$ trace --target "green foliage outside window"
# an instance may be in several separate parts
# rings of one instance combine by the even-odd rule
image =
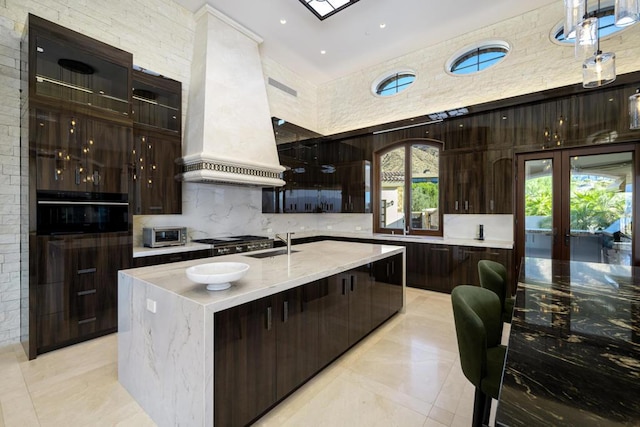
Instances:
[[[438,184],[430,182],[411,183],[412,191],[411,208],[412,212],[419,212],[429,208],[438,208]]]
[[[598,230],[606,228],[624,215],[625,205],[625,193],[616,188],[611,188],[611,181],[586,180],[580,181],[572,180],[570,197],[571,209],[570,227],[574,230]],[[551,175],[525,181],[525,215],[544,217],[539,224],[540,228],[550,228],[552,223],[552,202]]]

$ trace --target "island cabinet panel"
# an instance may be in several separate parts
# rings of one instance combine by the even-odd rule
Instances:
[[[349,348],[349,302],[346,284],[346,280],[342,280],[342,275],[337,275],[326,278],[319,282],[319,296],[318,300],[319,320],[319,333],[318,344],[319,364],[322,368],[330,363]]]
[[[276,396],[278,400],[283,398],[318,371],[319,367],[318,347],[319,343],[319,314],[318,310],[320,282],[315,282],[277,294],[275,311],[277,344],[277,361]]]
[[[341,275],[343,283],[347,290],[349,302],[349,345],[353,345],[364,337],[372,330],[371,323],[372,299],[372,281],[369,274],[369,267],[365,265],[357,268]]]
[[[401,309],[403,305],[403,291],[402,287],[403,283],[402,255],[396,255],[396,256],[372,263],[370,267],[371,275],[373,280],[372,285],[371,308],[371,327],[375,328]]]
[[[397,255],[267,297],[216,313],[214,317],[214,420],[216,426],[243,426],[250,423],[305,382],[400,309],[403,303],[402,255]],[[376,321],[371,317],[375,311]]]
[[[214,322],[214,417],[216,426],[243,426],[249,424],[253,419],[273,405],[276,401],[276,327],[274,315],[275,297],[268,297],[215,313]]]

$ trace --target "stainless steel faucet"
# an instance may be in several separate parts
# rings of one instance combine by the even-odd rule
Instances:
[[[277,234],[274,236],[278,239],[286,243],[287,247],[287,256],[291,255],[292,235],[295,233],[291,232],[287,232],[285,237],[283,238],[281,235]]]

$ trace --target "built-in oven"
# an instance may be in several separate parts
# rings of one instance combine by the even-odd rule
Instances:
[[[55,191],[38,191],[37,196],[37,235],[54,234],[95,233],[128,231],[129,225],[129,207],[127,194],[110,193],[75,192]]]

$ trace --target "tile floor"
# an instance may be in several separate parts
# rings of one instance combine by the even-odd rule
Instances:
[[[474,389],[464,376],[459,364],[450,295],[408,288],[406,312],[397,315],[332,364],[258,421],[257,426],[421,426],[425,427],[448,426],[470,426]],[[154,426],[153,422],[117,381],[117,343],[116,334],[107,336],[39,356],[36,360],[28,361],[19,344],[0,348],[0,427],[57,426]]]

